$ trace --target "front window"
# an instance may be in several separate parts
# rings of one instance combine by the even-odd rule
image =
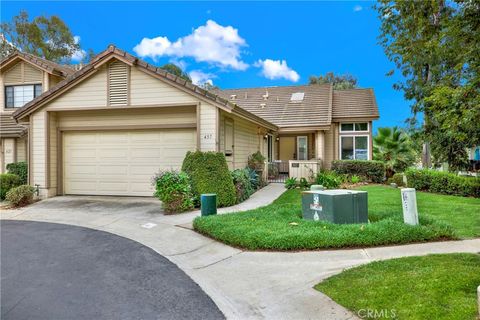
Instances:
[[[33,85],[25,85],[9,86],[5,86],[5,104],[6,108],[17,108],[21,107],[32,100],[38,96],[42,93],[42,84],[35,84]]]
[[[368,136],[341,136],[341,160],[368,160]]]
[[[357,132],[368,131],[368,123],[364,122],[365,123],[342,123],[341,126],[340,131],[343,132]]]

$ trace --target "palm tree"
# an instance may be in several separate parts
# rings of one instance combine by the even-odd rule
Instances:
[[[397,127],[389,128],[391,127],[382,127],[377,129],[377,135],[373,137],[374,146],[373,147],[373,156],[374,160],[384,161],[386,168],[386,177],[389,178],[396,172],[400,172],[404,170],[415,162],[415,155],[408,135]]]

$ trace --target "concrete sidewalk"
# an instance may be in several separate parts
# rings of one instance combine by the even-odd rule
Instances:
[[[345,250],[293,252],[250,252],[230,247],[200,235],[184,226],[189,224],[199,212],[195,212],[172,216],[166,216],[158,212],[158,201],[153,199],[117,198],[113,201],[107,197],[58,197],[40,202],[25,209],[2,212],[1,219],[11,219],[45,221],[77,225],[105,231],[132,239],[150,247],[176,264],[190,276],[215,302],[228,319],[356,319],[355,315],[312,288],[316,283],[347,268],[377,260],[434,253],[473,252],[480,252],[480,239],[406,245],[400,246]],[[243,204],[234,208],[220,209],[221,213],[250,209],[270,203],[284,191],[283,186],[272,184],[257,193]],[[71,201],[87,201],[72,208]],[[102,201],[113,203],[111,207],[101,205]]]

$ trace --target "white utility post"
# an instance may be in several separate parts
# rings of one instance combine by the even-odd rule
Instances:
[[[401,192],[403,211],[404,223],[412,225],[419,225],[417,206],[416,197],[416,193],[414,188],[401,188]]]

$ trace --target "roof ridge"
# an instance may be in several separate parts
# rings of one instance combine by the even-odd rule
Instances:
[[[288,88],[305,87],[324,86],[330,86],[330,84],[304,84],[300,85],[296,85],[278,86],[267,86],[251,87],[239,88],[235,88],[219,89],[219,91],[239,90],[256,89],[262,89],[281,88]]]

